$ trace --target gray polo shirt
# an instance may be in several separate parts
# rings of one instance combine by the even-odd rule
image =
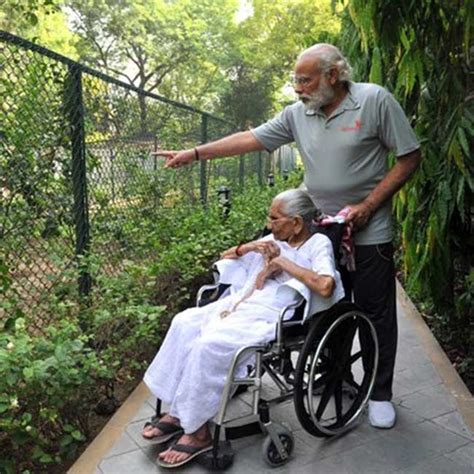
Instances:
[[[307,110],[301,101],[287,107],[272,120],[252,130],[255,137],[267,150],[272,151],[286,143],[295,141],[302,158],[305,170],[304,181],[308,191],[317,206],[327,214],[334,215],[348,204],[361,202],[373,190],[388,172],[387,156],[391,149],[397,156],[405,155],[419,148],[419,144],[411,127],[401,107],[390,93],[378,85],[365,83],[350,83],[349,92],[335,111],[328,118],[319,110]],[[391,202],[389,201],[377,210],[367,226],[357,232],[355,236],[355,243],[359,245],[368,245],[388,242],[392,240]]]

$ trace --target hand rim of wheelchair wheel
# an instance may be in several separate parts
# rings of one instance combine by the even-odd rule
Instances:
[[[295,445],[293,433],[289,429],[281,425],[278,428],[278,435],[283,445],[287,452],[287,459],[282,459],[279,452],[274,443],[270,435],[267,435],[262,445],[262,455],[266,463],[271,467],[278,467],[284,465],[289,461]]]
[[[367,403],[372,391],[375,381],[378,363],[378,349],[377,336],[373,325],[368,317],[361,312],[353,310],[346,313],[338,317],[329,327],[321,339],[314,354],[311,365],[308,383],[307,398],[309,413],[314,424],[317,430],[326,435],[333,436],[347,431],[356,421],[359,417]],[[340,427],[334,426],[324,426],[316,416],[318,409],[315,409],[313,397],[308,395],[313,393],[313,383],[316,371],[322,352],[326,347],[326,343],[336,328],[349,318],[358,318],[362,320],[370,330],[370,333],[374,347],[372,372],[370,375],[370,380],[366,394],[360,402],[358,406],[354,403],[344,416],[350,415]],[[360,352],[362,357],[364,352],[361,348]],[[327,400],[326,407],[329,402],[331,395]],[[349,412],[353,409],[353,413]],[[353,357],[352,355],[349,360]]]

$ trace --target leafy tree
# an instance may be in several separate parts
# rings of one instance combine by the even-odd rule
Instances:
[[[339,18],[332,9],[330,0],[316,2],[305,0],[254,0],[251,4],[254,12],[241,23],[234,41],[234,51],[229,55],[227,73],[229,80],[229,87],[222,97],[221,108],[242,127],[262,122],[283,105],[288,98],[282,97],[280,91],[287,82],[297,55],[303,49],[316,42],[333,41],[338,33],[340,25]]]
[[[444,322],[469,347],[470,328],[469,311],[460,302],[472,299],[472,240],[473,170],[472,138],[474,134],[473,94],[469,87],[469,72],[472,68],[472,50],[470,44],[474,22],[473,2],[432,0],[390,2],[386,0],[352,1],[347,2],[345,22],[341,41],[343,49],[351,55],[358,76],[388,86],[403,104],[421,140],[424,159],[419,172],[398,195],[394,204],[401,231],[403,251],[403,267],[409,288],[417,295],[431,299],[439,310],[447,310]]]
[[[44,13],[49,14],[58,11],[58,2],[55,0],[30,0],[22,2],[19,2],[15,0],[3,0],[0,12],[0,28],[9,31],[19,33],[26,31],[38,24],[40,16]]]
[[[110,0],[70,0],[68,5],[72,13],[74,29],[81,37],[81,57],[86,63],[100,68],[129,83],[149,92],[158,92],[169,97],[183,98],[179,91],[193,89],[194,94],[206,88],[213,71],[212,60],[225,52],[226,46],[226,31],[232,28],[233,15],[236,8],[235,0],[201,1],[196,3],[189,0],[166,1],[162,0],[123,0],[119,2]],[[141,113],[142,130],[146,132],[147,111],[145,99],[140,96],[139,101]]]
[[[74,59],[77,57],[75,46],[75,35],[69,30],[67,22],[67,17],[65,13],[61,8],[62,4],[62,0],[31,0],[20,2],[13,0],[5,0],[1,3],[0,10],[0,29],[7,31],[35,42]]]

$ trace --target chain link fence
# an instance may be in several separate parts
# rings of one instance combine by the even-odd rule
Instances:
[[[141,223],[157,217],[167,201],[204,205],[216,192],[218,186],[226,185],[234,191],[242,190],[249,181],[265,185],[269,171],[280,172],[294,167],[295,157],[291,148],[272,157],[266,153],[229,160],[206,161],[171,172],[164,169],[163,159],[151,156],[150,152],[159,149],[181,149],[218,138],[234,130],[231,123],[191,107],[130,86],[39,46],[5,32],[0,32],[0,224],[2,299],[13,298],[24,313],[34,316],[31,323],[39,329],[50,317],[46,307],[42,307],[45,296],[70,278],[79,258],[91,251],[104,257],[106,273],[119,270],[123,259],[132,259],[146,252],[141,234]],[[79,292],[86,295],[92,290],[88,272],[83,272],[78,282]],[[0,321],[9,316],[9,304],[0,305]]]

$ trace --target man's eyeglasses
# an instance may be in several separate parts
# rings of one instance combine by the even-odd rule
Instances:
[[[299,76],[292,74],[290,76],[290,80],[293,85],[300,85],[305,86],[309,84],[314,78],[315,77],[303,76]]]
[[[311,76],[300,76],[293,73],[290,76],[290,81],[291,81],[293,85],[297,85],[307,86],[315,77],[315,75]],[[321,68],[317,69],[316,73],[319,74],[328,72],[331,68],[330,67],[328,68]]]

